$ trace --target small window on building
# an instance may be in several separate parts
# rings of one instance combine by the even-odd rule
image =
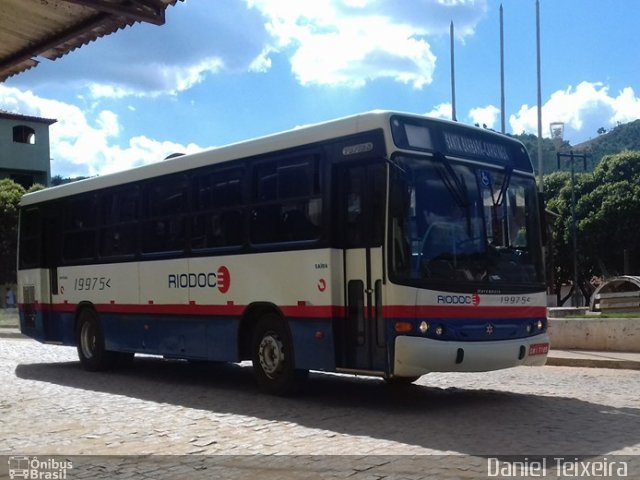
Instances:
[[[13,141],[17,143],[22,143],[34,145],[35,143],[35,133],[34,129],[24,125],[21,125],[13,127]]]

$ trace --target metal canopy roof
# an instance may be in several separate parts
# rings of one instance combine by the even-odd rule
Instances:
[[[147,22],[162,26],[165,21],[165,11],[168,5],[174,5],[178,0],[1,0],[0,5],[0,82],[14,75],[36,66],[39,62],[33,57],[43,57],[51,60],[55,60],[84,45],[136,22]]]

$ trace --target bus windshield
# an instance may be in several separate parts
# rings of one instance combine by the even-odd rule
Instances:
[[[485,285],[489,288],[543,283],[542,261],[539,249],[540,233],[535,182],[532,177],[513,174],[511,169],[502,167],[491,168],[483,165],[456,163],[437,153],[434,157],[395,156],[391,175],[390,228],[390,269],[393,281],[406,284],[430,286],[443,283]]]

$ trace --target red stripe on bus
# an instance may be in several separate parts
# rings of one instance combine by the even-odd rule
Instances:
[[[94,304],[96,311],[105,314],[122,314],[183,315],[208,316],[231,316],[238,317],[242,315],[248,306],[242,305],[200,305],[191,303],[187,304],[159,304],[155,303],[139,304],[124,304],[110,303],[108,304]],[[345,308],[336,306],[321,306],[301,304],[279,307],[285,316],[308,318],[327,318],[345,316]],[[37,304],[32,306],[37,310],[42,311],[49,310],[60,313],[75,313],[77,306],[72,304],[65,303],[61,304]]]
[[[512,307],[489,306],[483,307],[475,306],[457,306],[423,305],[414,306],[408,305],[390,306],[384,307],[384,313],[385,317],[396,318],[538,318],[547,316],[547,307]]]
[[[524,318],[522,319],[546,317],[546,307],[488,306],[428,306],[388,306],[383,309],[385,317],[394,318]]]
[[[383,317],[388,318],[400,319],[431,318],[488,318],[518,318],[525,319],[546,317],[546,307],[490,306],[412,306],[391,305],[383,307]],[[159,304],[155,303],[141,304],[125,304],[109,303],[93,305],[99,313],[126,314],[184,315],[207,316],[228,316],[239,317],[246,311],[247,305],[226,304],[222,305],[176,304]],[[279,306],[284,316],[303,318],[335,318],[344,317],[347,311],[346,307],[327,305],[319,306],[306,304],[300,301],[297,305]],[[77,305],[68,303],[56,304],[44,304],[38,303],[31,306],[37,310],[41,311],[49,309],[59,313],[72,313],[76,311]]]

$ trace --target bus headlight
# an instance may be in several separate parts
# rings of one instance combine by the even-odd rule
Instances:
[[[442,325],[438,325],[435,330],[436,335],[441,336],[444,332],[444,327]]]
[[[542,330],[544,327],[544,321],[540,320],[538,320],[537,325],[536,325],[538,330]]]
[[[426,334],[430,327],[428,323],[426,321],[422,321],[419,326],[419,329],[422,334]]]

